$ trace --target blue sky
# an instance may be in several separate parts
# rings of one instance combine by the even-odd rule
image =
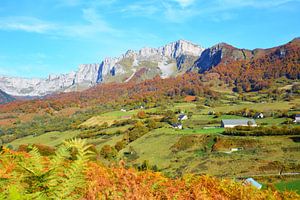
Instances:
[[[0,0],[0,74],[12,76],[31,77],[45,77],[49,74],[65,73],[77,69],[78,64],[87,63],[99,63],[104,57],[117,56],[123,53],[128,49],[136,50],[146,46],[151,47],[158,47],[170,42],[180,39],[186,39],[205,47],[209,47],[219,42],[226,42],[238,47],[252,49],[256,47],[267,48],[285,43],[296,37],[300,37],[300,0],[93,0]]]

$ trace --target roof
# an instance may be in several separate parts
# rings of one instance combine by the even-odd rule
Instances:
[[[249,120],[251,122],[252,122],[253,125],[256,125],[256,123],[254,119],[223,119],[222,121],[224,125],[236,125],[234,126],[243,125],[248,125]]]
[[[249,183],[253,186],[259,189],[263,188],[261,187],[263,186],[252,178],[247,178],[245,182]]]
[[[195,101],[196,100],[196,96],[192,96],[188,95],[190,96],[186,96],[184,100],[188,102]]]
[[[296,114],[295,117],[300,117],[300,114]]]
[[[262,112],[257,112],[257,114],[256,112],[254,116],[264,115],[263,114]]]
[[[175,123],[171,125],[174,127],[182,126],[182,124],[180,123]]]
[[[178,118],[182,118],[186,116],[185,114],[180,114]]]

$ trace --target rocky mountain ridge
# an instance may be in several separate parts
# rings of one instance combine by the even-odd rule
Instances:
[[[7,94],[1,90],[0,91],[0,104],[4,104],[15,100],[15,98]]]
[[[13,96],[43,96],[61,92],[80,91],[86,89],[101,83],[115,82],[120,83],[133,81],[136,82],[154,78],[158,75],[163,78],[174,77],[190,71],[195,71],[200,73],[209,72],[217,73],[222,76],[224,80],[232,79],[233,73],[227,73],[234,66],[237,72],[242,70],[241,66],[250,66],[246,69],[254,68],[260,65],[259,63],[273,63],[274,67],[279,64],[284,68],[288,68],[287,64],[293,64],[295,68],[299,63],[293,58],[298,56],[297,52],[300,47],[300,39],[296,38],[288,43],[274,48],[249,50],[236,48],[226,43],[220,43],[209,48],[204,48],[200,46],[184,40],[179,40],[158,48],[150,48],[146,47],[137,51],[129,50],[124,54],[119,57],[112,58],[110,57],[106,58],[100,63],[80,65],[78,70],[67,74],[57,75],[51,75],[45,79],[31,79],[7,77],[0,76],[0,89]],[[290,68],[293,73],[292,77],[296,77],[297,70]],[[283,73],[286,69],[280,73],[283,75],[288,73]],[[225,79],[224,76],[230,76]],[[262,70],[263,66],[258,69]]]
[[[11,95],[18,96],[42,96],[54,93],[74,91],[79,91],[93,86],[99,83],[112,82],[128,82],[137,74],[141,74],[141,70],[144,73],[141,79],[148,79],[158,75],[165,77],[176,76],[185,62],[184,58],[193,57],[195,61],[204,50],[204,48],[184,40],[179,40],[158,48],[143,48],[138,51],[129,50],[124,54],[116,58],[105,58],[101,63],[89,64],[85,64],[79,65],[78,71],[59,75],[49,75],[49,77],[45,79],[32,79],[0,76],[0,89]],[[181,63],[177,63],[177,59],[181,59]]]

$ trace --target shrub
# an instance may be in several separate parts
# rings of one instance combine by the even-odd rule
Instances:
[[[105,145],[101,148],[100,155],[101,155],[106,159],[112,159],[116,157],[117,153],[116,149],[115,148],[110,146],[111,145]]]
[[[41,144],[33,144],[31,145],[25,144],[19,146],[18,151],[22,151],[29,152],[34,148],[36,148],[38,150],[41,155],[45,156],[54,155],[56,149],[53,147]]]

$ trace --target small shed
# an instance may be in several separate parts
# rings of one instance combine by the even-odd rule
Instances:
[[[183,114],[182,114],[178,116],[178,120],[180,121],[189,119],[188,118],[187,115]]]
[[[230,151],[233,152],[239,151],[243,150],[243,147],[238,147],[236,148],[231,148]]]
[[[187,96],[183,99],[187,102],[192,102],[197,100],[197,97],[195,96],[188,95],[190,96]]]
[[[126,109],[121,108],[123,109],[119,110],[122,112],[126,112]]]
[[[294,123],[300,123],[300,114],[296,114],[295,117]]]
[[[256,127],[257,125],[254,119],[223,119],[221,122],[221,127],[226,128],[233,128],[237,126],[247,126]]]
[[[244,185],[251,185],[257,188],[257,189],[261,189],[262,188],[262,184],[259,183],[252,178],[248,178],[244,181]]]
[[[173,128],[178,129],[182,129],[183,128],[181,123],[176,123],[172,125]]]
[[[263,119],[264,117],[263,113],[255,113],[254,118],[257,119]]]

